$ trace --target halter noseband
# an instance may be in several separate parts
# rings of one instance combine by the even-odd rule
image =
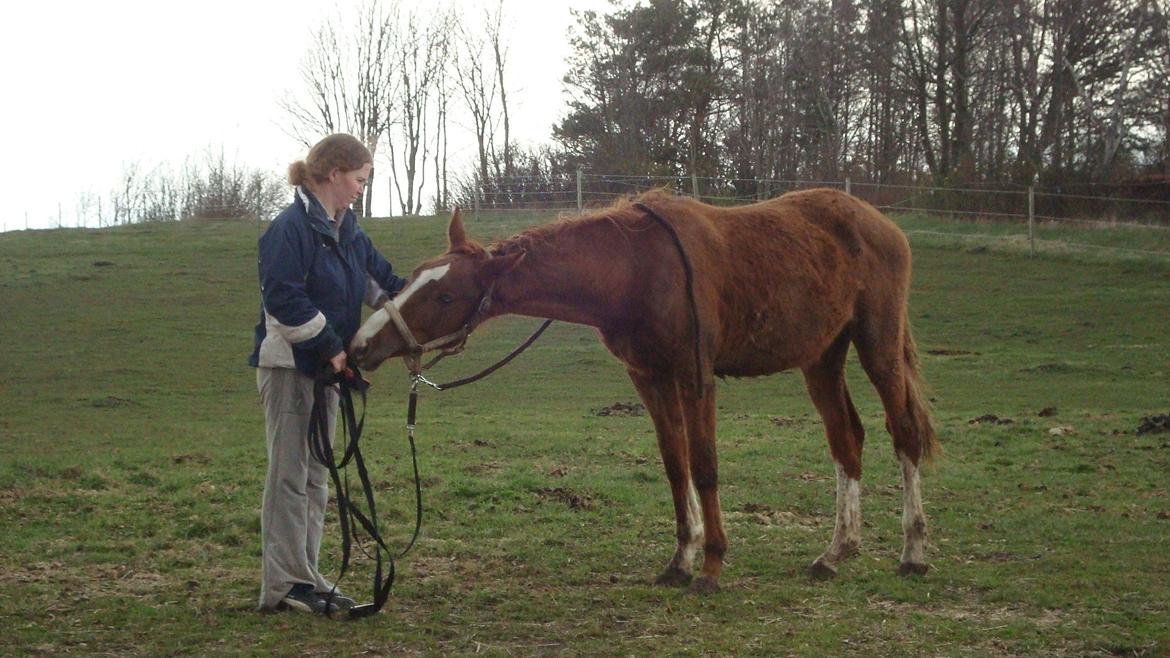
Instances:
[[[383,306],[400,335],[406,343],[407,352],[402,358],[413,376],[419,377],[422,371],[429,368],[446,356],[462,352],[471,332],[477,324],[477,318],[487,314],[491,306],[491,298],[495,285],[494,281],[484,292],[475,308],[459,330],[421,344],[414,337],[400,311],[393,301],[389,301]],[[424,353],[440,349],[440,354],[424,365],[421,360]]]

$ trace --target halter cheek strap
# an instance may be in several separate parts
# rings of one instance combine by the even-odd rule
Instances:
[[[462,351],[471,332],[477,324],[476,320],[487,314],[491,307],[491,298],[495,286],[494,281],[485,291],[472,313],[459,330],[421,344],[415,338],[397,306],[391,300],[383,306],[406,345],[407,351],[403,358],[412,375],[419,376],[423,370],[428,369],[444,357]],[[433,350],[441,350],[441,354],[427,364],[422,365],[422,355]]]

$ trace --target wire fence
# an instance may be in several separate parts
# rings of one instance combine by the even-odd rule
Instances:
[[[476,213],[503,212],[584,212],[650,189],[665,188],[717,205],[738,205],[772,198],[791,191],[824,187],[844,190],[899,218],[909,235],[1009,244],[1030,251],[1097,251],[1170,258],[1170,199],[1170,179],[1159,186],[1145,186],[1146,197],[1068,193],[1054,189],[997,184],[955,187],[857,182],[849,180],[718,179],[693,176],[629,176],[596,174],[580,171],[574,176],[521,176],[471,185],[456,202]]]
[[[664,188],[717,205],[737,205],[773,198],[791,191],[821,187],[839,188],[864,200],[897,219],[909,235],[981,245],[994,244],[1029,251],[1078,251],[1170,259],[1170,179],[1140,188],[1145,197],[1073,193],[1055,189],[998,184],[941,187],[834,180],[737,179],[690,176],[641,176],[598,174],[579,170],[575,175],[518,176],[483,182],[472,180],[461,186],[453,201],[474,213],[529,213],[546,215],[589,211],[647,190]],[[55,227],[103,228],[116,225],[154,221],[217,219],[245,219],[259,223],[272,217],[284,201],[258,187],[227,204],[207,198],[194,209],[167,206],[155,214],[129,213],[114,207],[102,208],[100,198],[88,214],[78,211],[74,222],[59,203]],[[28,228],[28,219],[5,217],[4,231]]]

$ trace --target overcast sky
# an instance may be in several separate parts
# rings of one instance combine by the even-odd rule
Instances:
[[[0,30],[0,61],[4,62],[5,91],[0,113],[6,146],[0,161],[5,191],[0,230],[32,228],[56,226],[59,204],[64,226],[75,225],[77,195],[86,192],[105,198],[115,188],[127,163],[177,168],[185,158],[223,147],[228,160],[282,173],[290,162],[303,156],[300,145],[281,129],[287,118],[277,101],[299,84],[298,64],[314,29],[342,8],[360,4],[355,0],[201,0],[197,2],[170,2],[162,0],[39,0],[6,4]],[[605,10],[608,0],[504,0],[509,62],[509,98],[514,136],[523,143],[546,142],[564,107],[561,79],[565,75],[570,8]],[[461,126],[452,126],[452,160],[471,157],[470,136],[456,135]],[[483,0],[457,0],[467,15],[479,15]]]

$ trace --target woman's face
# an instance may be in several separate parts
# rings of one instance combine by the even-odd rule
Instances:
[[[336,169],[332,173],[330,180],[333,196],[339,208],[349,207],[361,194],[367,184],[372,168],[371,164],[367,163],[358,169],[346,172]]]

